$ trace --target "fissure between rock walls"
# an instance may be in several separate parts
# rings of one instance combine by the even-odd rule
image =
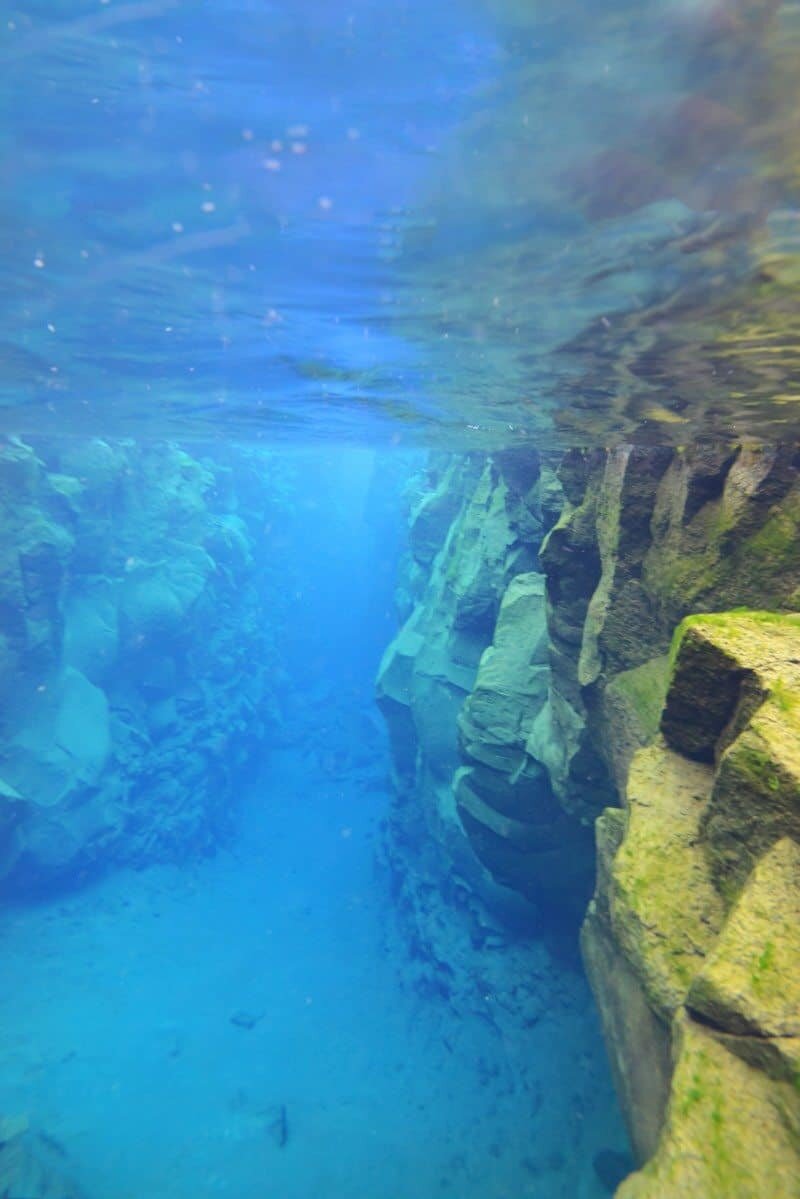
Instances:
[[[800,620],[800,451],[794,445],[697,445],[685,450],[632,448],[566,454],[560,461],[528,452],[432,459],[410,498],[409,551],[398,593],[403,626],[384,656],[376,687],[392,744],[397,795],[388,836],[390,858],[427,837],[473,904],[472,924],[515,921],[567,946],[581,930],[582,955],[599,1008],[615,1082],[640,1167],[616,1192],[621,1199],[747,1198],[800,1195]],[[421,937],[432,935],[424,911],[407,899]]]
[[[433,457],[408,491],[409,544],[398,591],[401,627],[381,662],[376,690],[391,742],[395,792],[380,853],[416,964],[418,988],[491,1021],[524,1057],[526,1032],[551,1005],[581,1007],[568,973],[551,971],[554,950],[568,959],[578,942],[598,1006],[615,1082],[640,1167],[617,1191],[621,1199],[800,1197],[800,450],[750,444],[650,450],[630,447],[557,456],[521,452]],[[286,687],[277,649],[288,585],[271,547],[298,482],[280,455],[184,451],[171,444],[11,441],[0,452],[0,514],[7,534],[0,564],[0,887],[14,892],[79,882],[97,869],[204,852],[225,836],[253,763],[280,734],[280,698]]]

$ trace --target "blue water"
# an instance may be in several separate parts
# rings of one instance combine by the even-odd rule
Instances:
[[[587,0],[27,0],[0,13],[0,873],[0,1192],[12,1199],[435,1199],[601,1199],[631,1161],[591,998],[570,935],[510,903],[505,922],[470,890],[478,859],[457,865],[402,808],[373,688],[378,664],[406,606],[407,516],[430,453],[688,442],[691,438],[797,434],[799,206],[795,112],[800,38],[796,3]]]
[[[58,585],[66,611],[81,597],[82,641],[69,618],[51,664],[28,651],[4,713],[3,769],[34,804],[50,798],[40,770],[68,772],[77,756],[87,772],[99,737],[92,708],[101,689],[111,708],[112,756],[88,787],[70,781],[69,797],[4,833],[4,887],[0,917],[1,1116],[28,1129],[18,1140],[48,1174],[47,1191],[0,1154],[0,1167],[36,1195],[171,1199],[339,1196],[392,1199],[536,1196],[597,1199],[606,1194],[592,1163],[598,1151],[626,1149],[591,999],[580,970],[555,959],[539,939],[507,931],[490,949],[473,944],[470,921],[450,899],[450,877],[419,880],[426,910],[438,929],[434,948],[422,947],[398,906],[385,850],[386,820],[393,800],[385,733],[373,703],[373,681],[380,653],[397,626],[393,593],[404,535],[402,487],[424,457],[381,458],[366,450],[205,453],[205,508],[193,503],[200,449],[94,443],[92,460],[80,439],[67,447],[39,441],[51,486],[73,469],[107,487],[111,450],[130,495],[83,508],[73,527],[84,563]],[[127,551],[133,535],[143,561],[172,546],[154,577],[174,579],[189,526],[215,551],[218,572],[235,571],[239,596],[215,576],[216,605],[189,611],[183,631],[153,622],[154,595],[141,607],[140,570]],[[90,602],[110,580],[125,618],[113,662],[100,660],[108,635],[91,616]],[[81,665],[98,683],[73,711],[62,662],[81,650]],[[236,522],[256,554],[246,567],[225,554],[216,534]],[[238,670],[234,689],[252,687],[257,711],[233,707],[227,684]],[[61,704],[52,741],[45,737],[49,691]],[[450,978],[448,994],[424,983],[444,962]],[[66,723],[74,733],[67,765],[58,756]],[[178,719],[153,718],[176,695]],[[236,659],[227,634],[243,642],[244,662]],[[144,529],[142,485],[153,493]],[[5,448],[3,465],[22,453],[19,443]],[[257,656],[270,664],[260,685]],[[185,776],[199,754],[203,772]]]

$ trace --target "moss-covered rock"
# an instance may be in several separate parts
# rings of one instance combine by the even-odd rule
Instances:
[[[622,951],[613,933],[609,904],[613,860],[625,834],[625,814],[619,809],[608,809],[596,822],[597,854],[597,889],[581,931],[581,948],[586,969],[598,1006],[616,1089],[638,1162],[645,1162],[656,1150],[668,1098],[671,1074],[669,1024],[658,1015],[649,1001],[641,980]]]
[[[800,1194],[800,1090],[789,1081],[777,1081],[733,1053],[708,1030],[684,1015],[676,1021],[674,1053],[675,1067],[665,1125],[657,1151],[643,1169],[623,1183],[616,1192],[617,1199],[762,1199],[796,1199]]]
[[[735,1035],[775,1039],[777,1052],[787,1051],[788,1064],[794,1067],[800,1080],[800,892],[800,844],[785,837],[774,845],[755,866],[704,964],[693,980],[687,998],[688,1007],[718,1029]]]
[[[617,1084],[643,1169],[620,1186],[618,1199],[701,1195],[713,1198],[800,1195],[800,947],[800,786],[798,781],[800,620],[796,615],[741,611],[691,617],[678,628],[670,657],[671,675],[661,723],[664,736],[634,754],[628,774],[624,814],[605,816],[598,829],[598,886],[583,932],[584,957],[600,1007]],[[649,1090],[636,1073],[643,1053],[670,1092],[657,1149],[652,1132],[662,1119],[665,1090]],[[673,1070],[666,1069],[652,1032],[660,1027],[672,1045]]]
[[[702,817],[709,802],[714,774],[708,767],[690,761],[657,744],[639,751],[633,761],[627,786],[627,816],[625,836],[611,868],[610,899],[611,923],[617,942],[636,969],[655,1011],[668,1020],[683,1002],[692,979],[721,926],[725,907],[711,880],[699,833]]]
[[[780,678],[771,688],[768,696],[740,734],[723,752],[703,830],[712,870],[719,887],[729,894],[736,892],[761,854],[781,836],[800,837],[800,686],[789,687]]]
[[[607,758],[612,777],[620,793],[624,792],[629,769],[634,753],[653,739],[659,727],[669,680],[669,660],[667,654],[651,659],[641,665],[614,675],[602,692],[600,701],[602,725],[614,731],[607,748]]]
[[[703,819],[703,837],[717,886],[728,895],[734,894],[762,853],[781,836],[800,836],[800,616],[745,611],[689,617],[677,630],[673,646],[674,671],[661,726],[669,743],[690,756],[719,762],[712,795]]]
[[[665,657],[676,625],[688,614],[719,611],[746,606],[780,611],[795,608],[800,590],[800,564],[793,553],[800,540],[797,516],[800,506],[796,447],[696,443],[684,449],[619,448],[607,453],[569,453],[560,468],[569,502],[543,548],[541,557],[546,576],[554,706],[552,726],[562,750],[558,761],[551,750],[546,762],[556,793],[568,809],[589,819],[613,798],[614,790],[603,777],[604,767],[620,787],[631,753],[642,742],[643,726],[630,729],[625,679],[614,689],[617,678]],[[724,706],[724,695],[717,693],[712,703]]]

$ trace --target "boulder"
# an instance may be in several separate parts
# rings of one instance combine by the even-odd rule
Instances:
[[[584,959],[599,1004],[615,1078],[642,1169],[620,1185],[617,1199],[643,1199],[699,1195],[713,1199],[755,1199],[765,1193],[788,1198],[800,1194],[800,993],[796,979],[800,978],[800,789],[797,772],[800,647],[797,616],[743,611],[690,618],[678,628],[671,655],[672,671],[661,721],[662,736],[634,754],[628,774],[624,812],[606,814],[598,828],[598,882],[582,935]],[[642,1061],[654,1064],[651,1077],[638,1069]]]
[[[780,1070],[789,1080],[800,1077],[800,879],[800,843],[783,837],[758,861],[730,913],[721,934],[691,984],[686,1001],[690,1011],[718,1030],[732,1035],[727,1043],[752,1061],[763,1057],[765,1066]]]
[[[675,1066],[665,1124],[657,1150],[646,1166],[619,1186],[615,1199],[686,1199],[696,1196],[706,1199],[797,1199],[800,1194],[800,1163],[797,1146],[800,1129],[800,1095],[794,1083],[777,1080],[751,1066],[697,1022],[683,1014],[676,1019],[674,1048]]]

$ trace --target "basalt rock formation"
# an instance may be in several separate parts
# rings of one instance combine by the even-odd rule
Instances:
[[[277,718],[274,622],[280,607],[279,592],[268,592],[268,564],[256,567],[254,552],[269,522],[278,484],[267,460],[243,456],[234,464],[220,457],[195,457],[175,445],[65,441],[29,444],[14,439],[0,447],[0,518],[4,531],[0,563],[0,881],[5,886],[40,886],[114,860],[136,862],[195,852],[211,845],[230,821],[233,799],[258,738]]]
[[[529,740],[543,738],[539,727],[547,706],[549,676],[543,575],[538,571],[538,550],[561,505],[560,491],[552,474],[533,454],[506,454],[434,461],[409,517],[411,554],[401,591],[408,617],[384,656],[378,678],[378,700],[389,727],[398,792],[408,813],[421,812],[428,831],[480,890],[492,891],[492,880],[537,902],[570,901],[588,878],[591,849],[588,831],[569,819],[556,801],[546,767],[529,753]]]
[[[658,739],[635,754],[628,776],[624,812],[611,810],[598,820],[599,884],[583,930],[584,955],[601,1010],[617,1082],[639,1156],[648,1163],[619,1189],[619,1197],[800,1195],[800,805],[800,616],[744,613],[690,617],[679,628],[674,651],[675,661]]]
[[[696,444],[689,449],[631,447],[565,454],[557,472],[564,498],[530,458],[490,459],[449,461],[436,467],[412,514],[412,567],[407,621],[383,662],[378,695],[392,735],[401,800],[395,831],[419,808],[426,813],[424,835],[445,844],[458,876],[486,894],[486,876],[532,901],[551,929],[559,911],[568,931],[586,898],[587,838],[596,823],[596,892],[583,928],[582,947],[640,1171],[619,1187],[620,1198],[678,1196],[719,1199],[800,1195],[800,1117],[798,888],[800,884],[800,764],[797,757],[800,672],[800,452],[796,446]]]

